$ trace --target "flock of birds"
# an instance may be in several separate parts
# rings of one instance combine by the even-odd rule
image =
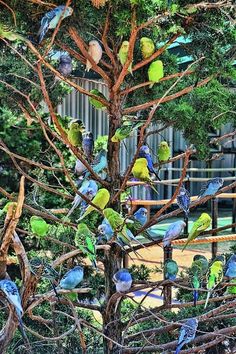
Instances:
[[[79,192],[94,204],[90,205],[77,193],[66,218],[69,218],[76,208],[80,207],[80,215],[75,236],[75,244],[88,258],[96,269],[96,243],[116,242],[123,250],[127,246],[131,247],[133,242],[141,244],[145,247],[135,236],[138,230],[147,223],[147,212],[146,208],[141,208],[133,215],[123,216],[111,208],[107,208],[110,198],[110,192],[105,188],[101,188],[97,182],[90,178],[90,173],[80,160],[76,160],[75,172],[79,177]],[[203,255],[195,255],[190,269],[194,306],[198,299],[198,291],[205,279],[207,292],[206,307],[210,296],[215,288],[221,283],[224,275],[236,284],[236,255],[232,255],[226,264],[223,256],[219,256],[209,264],[208,260]],[[100,174],[106,170],[107,166],[106,149],[102,149],[93,158],[94,144],[94,138],[92,132],[86,132],[83,123],[79,120],[72,120],[67,126],[63,118],[58,115],[58,122],[73,146],[81,148],[86,159],[90,163],[93,170],[96,174]],[[135,179],[146,183],[157,192],[152,177],[161,180],[155,170],[153,160],[148,145],[144,144],[141,148],[131,171]],[[41,25],[38,34],[38,44],[42,42],[49,29],[55,29],[60,20],[72,15],[73,11],[71,7],[59,6],[45,14],[41,21]],[[22,333],[24,333],[22,322],[23,311],[19,292],[15,282],[4,278],[0,283],[0,289],[5,295],[10,304],[14,306]],[[111,139],[112,143],[120,143],[137,129],[143,125],[145,121],[133,116],[124,116],[120,125]],[[56,288],[52,281],[54,290],[62,289],[73,290],[84,280],[84,270],[82,266],[77,265],[63,276]],[[189,318],[181,328],[177,348],[175,354],[178,354],[182,347],[194,339],[199,321],[195,318]],[[211,225],[211,218],[207,213],[203,213],[193,224],[183,249]],[[113,277],[117,292],[124,292],[129,291],[132,285],[132,276],[127,269],[119,269]],[[163,247],[169,247],[172,241],[182,234],[186,225],[184,221],[180,220],[171,224],[166,231],[163,240]],[[156,60],[151,63],[148,70],[148,79],[150,83],[150,88],[164,76],[162,61]],[[94,234],[82,220],[93,211],[99,211],[103,213],[104,219],[98,227],[98,235]],[[31,216],[30,223],[32,232],[42,237],[48,233],[49,227],[45,220],[37,216]],[[215,194],[223,185],[223,179],[218,177],[209,180],[200,193],[199,198]],[[177,203],[187,217],[189,213],[190,201],[190,194],[185,188],[181,186],[177,199]],[[98,40],[90,40],[88,48],[88,53],[97,65],[101,61],[103,50]],[[66,77],[72,74],[72,59],[67,53],[60,56],[58,71]],[[32,262],[31,266],[33,274],[41,268],[41,276],[52,280],[55,276],[55,270],[50,265]],[[140,47],[143,59],[150,57],[155,52],[155,45],[150,38],[142,37],[140,41]],[[166,279],[175,280],[178,272],[178,264],[173,260],[168,260],[164,265],[164,274]],[[157,154],[159,163],[169,162],[170,154],[170,147],[166,141],[161,141]],[[24,38],[0,24],[0,37],[13,41]],[[119,62],[124,66],[128,59],[129,41],[123,41],[118,53]],[[151,240],[155,239],[156,235],[155,231],[152,227],[142,232],[142,236]],[[91,96],[88,101],[97,109],[106,109],[105,105]],[[90,93],[106,100],[106,98],[100,91],[93,89]],[[93,65],[88,59],[86,65],[86,71],[90,70]],[[229,287],[229,293],[236,293],[236,285]],[[132,75],[132,62],[128,69]]]

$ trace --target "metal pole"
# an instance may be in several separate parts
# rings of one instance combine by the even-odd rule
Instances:
[[[163,288],[163,301],[164,305],[171,304],[172,298],[172,286],[170,285],[165,285]],[[172,260],[172,253],[173,249],[172,246],[167,246],[165,247],[164,248],[164,264],[165,264],[167,260]],[[165,276],[164,274],[164,279],[166,279]]]
[[[163,197],[164,199],[168,199],[168,185],[164,184],[163,186],[164,188],[163,193]],[[168,170],[167,167],[164,171],[164,180],[168,180]]]
[[[184,221],[186,224],[185,228],[184,229],[184,235],[186,235],[187,237],[188,233],[188,225],[189,219],[188,215],[185,214],[184,217]],[[189,175],[187,175],[186,178],[187,179],[184,184],[186,190],[190,191],[190,182]]]
[[[212,227],[213,229],[217,228],[218,210],[218,199],[214,197],[211,201],[211,205],[212,223]],[[212,245],[212,258],[215,258],[217,254],[218,244],[215,242],[213,242]],[[211,236],[215,236],[218,234],[215,232],[211,234],[213,235]]]
[[[234,198],[233,201],[232,216],[232,223],[236,223],[236,198]],[[235,233],[236,229],[235,227],[236,226],[232,227],[232,232]],[[236,193],[236,189],[235,186],[232,190],[233,193]]]

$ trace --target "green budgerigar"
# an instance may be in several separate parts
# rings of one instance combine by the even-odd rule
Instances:
[[[154,52],[155,50],[155,45],[152,39],[147,37],[142,37],[140,40],[140,47],[142,55],[142,58],[145,59],[149,58]]]
[[[135,162],[131,171],[135,178],[139,179],[140,181],[147,182],[152,188],[157,194],[158,192],[155,188],[152,180],[151,180],[149,172],[148,167],[147,168],[148,163],[146,158],[137,158]]]
[[[62,117],[61,115],[57,114],[56,113],[56,117],[60,126],[65,133],[68,134],[69,128],[68,130],[69,123],[71,119],[71,117],[67,116]],[[54,123],[53,124],[53,125],[57,133],[60,135],[60,132]]]
[[[25,38],[12,30],[6,25],[0,23],[0,38],[2,38],[6,39],[10,41],[23,40],[25,40]]]
[[[76,233],[75,238],[75,244],[89,259],[95,268],[97,268],[96,261],[96,250],[95,246],[96,242],[96,238],[95,236],[88,227],[85,223],[82,223],[78,224]]]
[[[106,106],[104,104],[92,97],[89,97],[89,102],[97,109],[105,110],[106,108]],[[106,98],[100,91],[96,89],[92,89],[90,92],[90,93],[99,97],[105,100],[107,100]]]
[[[161,60],[156,60],[151,63],[148,69],[148,79],[152,82],[149,86],[151,89],[156,82],[157,84],[162,77],[163,79],[164,73],[163,64]]]
[[[132,134],[134,130],[139,128],[140,127],[144,124],[144,121],[141,121],[133,118],[136,118],[132,116],[124,116],[123,119],[122,125],[118,128],[116,130],[114,135],[112,136],[111,141],[114,142],[120,142],[126,138],[127,138],[132,135]]]
[[[170,147],[169,146],[167,142],[165,141],[161,141],[160,143],[157,151],[158,159],[159,162],[167,162],[169,159],[171,155]]]
[[[225,261],[225,257],[223,256],[218,256],[211,264],[206,275],[207,283],[206,287],[208,291],[206,300],[204,308],[206,308],[211,294],[212,294],[212,292],[217,285],[220,284],[223,279],[224,269]]]
[[[67,136],[69,141],[71,144],[72,145],[76,147],[82,147],[82,134],[85,130],[85,128],[81,120],[75,120],[70,123],[68,132]]]
[[[200,217],[194,222],[191,229],[186,242],[184,246],[183,247],[182,252],[186,247],[187,245],[197,237],[199,236],[201,232],[205,231],[210,225],[212,220],[208,213],[202,213]]]
[[[232,278],[229,283],[231,284],[235,284],[234,286],[232,285],[227,286],[227,289],[225,294],[236,294],[236,278]]]
[[[94,205],[98,207],[98,209],[104,209],[108,203],[110,199],[110,194],[108,190],[104,188],[100,188],[97,193],[93,199],[91,201]],[[86,209],[84,213],[80,218],[79,220],[83,220],[82,219],[93,211],[97,210],[96,208],[91,205],[89,205]]]
[[[30,219],[30,224],[32,232],[38,236],[44,237],[42,236],[44,236],[48,233],[49,225],[42,217],[36,216],[32,216]]]
[[[122,65],[123,66],[124,66],[128,58],[129,46],[129,42],[127,41],[123,41],[118,53],[118,57]],[[132,63],[131,63],[128,68],[128,70],[132,75]]]
[[[208,269],[208,261],[205,256],[201,255],[195,255],[193,259],[193,261],[190,270],[191,283],[194,290],[193,292],[194,306],[196,306],[196,303],[198,299],[198,290],[201,286],[202,281],[204,276],[205,276]]]

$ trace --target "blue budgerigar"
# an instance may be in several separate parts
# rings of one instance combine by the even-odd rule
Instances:
[[[233,254],[229,259],[226,264],[225,269],[225,276],[229,277],[230,278],[236,278],[236,254]]]
[[[60,288],[68,290],[71,290],[75,288],[76,288],[77,285],[82,282],[84,275],[84,271],[83,267],[79,266],[75,266],[74,268],[69,270],[63,277],[60,281],[59,285],[59,289]]]
[[[101,150],[97,155],[95,158],[94,162],[91,167],[92,167],[94,172],[97,174],[101,173],[105,168],[106,170],[107,164],[107,155],[106,150]],[[86,171],[85,178],[87,178],[90,174],[89,170],[87,173]]]
[[[150,155],[150,150],[148,146],[146,145],[141,146],[141,147],[139,151],[139,157],[140,157],[146,158],[148,164],[147,166],[150,173],[155,175],[155,176],[159,181],[160,179],[158,175],[154,169],[154,166],[151,154]]]
[[[146,208],[142,207],[138,209],[134,214],[134,218],[138,221],[139,221],[141,225],[144,225],[147,221],[148,220],[147,216],[148,212]]]
[[[180,236],[182,232],[183,232],[186,225],[186,224],[184,221],[180,220],[173,223],[171,223],[166,231],[166,232],[163,239],[163,246],[165,247],[170,246],[172,240],[173,240]]]
[[[223,185],[224,181],[223,178],[216,177],[216,178],[211,179],[207,181],[205,185],[203,186],[201,190],[198,199],[202,198],[206,196],[214,195]]]
[[[45,35],[49,29],[55,29],[61,17],[64,19],[65,18],[72,15],[73,11],[74,10],[70,7],[65,8],[64,4],[53,9],[45,14],[41,21],[41,26],[38,32],[38,36],[39,40],[38,39],[39,44],[41,43]]]
[[[179,191],[179,193],[177,197],[177,203],[179,207],[179,208],[183,210],[187,218],[189,212],[189,208],[191,200],[190,199],[190,193],[183,187],[181,187]]]
[[[180,330],[180,336],[179,334],[178,344],[176,349],[175,354],[178,354],[181,350],[182,347],[186,344],[190,343],[195,337],[198,325],[198,320],[195,318],[190,318],[184,323]]]
[[[71,73],[73,68],[72,67],[72,58],[68,55],[70,54],[64,54],[60,56],[59,60],[58,71],[65,77],[71,76],[70,75]]]
[[[102,222],[103,223],[98,226],[98,235],[99,239],[109,241],[114,235],[114,233],[112,229],[110,224],[106,218],[104,218]]]
[[[131,288],[132,282],[132,277],[128,270],[124,268],[115,273],[113,277],[113,281],[115,282],[117,292],[123,292],[127,291]]]
[[[96,182],[93,180],[84,180],[81,186],[78,191],[85,196],[90,200],[94,199],[93,198],[96,194],[98,190],[98,186]],[[73,212],[81,203],[85,202],[83,206],[84,207],[88,206],[87,205],[87,204],[82,198],[80,195],[76,194],[76,195],[72,203],[72,208],[71,208],[66,216],[67,217],[69,217]]]
[[[87,132],[83,134],[82,145],[83,151],[85,155],[89,162],[90,161],[92,160],[94,145],[94,140],[93,133],[91,132]]]

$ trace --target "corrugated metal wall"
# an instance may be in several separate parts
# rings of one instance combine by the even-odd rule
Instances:
[[[88,102],[88,97],[73,90],[63,101],[61,105],[58,108],[58,113],[62,115],[68,115],[72,117],[81,119],[85,125],[87,130],[93,132],[95,138],[99,136],[108,134],[108,121],[105,112],[96,109]],[[211,176],[205,172],[190,172],[189,177],[208,177],[221,176],[223,177],[230,176],[231,170],[234,166],[234,154],[226,154],[222,160],[216,160],[211,163],[211,168],[225,168],[228,170],[224,172],[214,172]],[[176,155],[178,151],[184,150],[187,144],[183,137],[181,132],[177,131],[170,127],[163,132],[162,135],[166,140],[171,142],[172,156]],[[136,148],[137,136],[135,135],[132,137],[125,140],[125,144],[122,142],[120,157],[121,171],[124,171],[134,155]],[[107,91],[106,87],[102,82],[96,81],[92,82],[87,80],[77,79],[76,83],[89,91],[95,88],[102,92],[107,97]],[[158,145],[163,138],[159,135],[150,135],[147,141],[154,157],[154,161],[156,161],[156,154]],[[170,170],[170,167],[181,168],[183,162],[181,160],[165,165],[166,171],[167,169],[168,179],[177,178],[180,176],[180,172]],[[148,196],[149,191],[142,186],[133,188],[133,193],[134,197],[144,198]],[[200,183],[191,182],[190,190],[192,195],[196,195],[200,189]],[[205,162],[197,161],[191,161],[190,167],[195,168],[204,168],[208,167]],[[159,186],[160,194],[157,196],[152,193],[152,199],[164,199],[164,190],[163,186]],[[228,125],[218,133],[221,134],[232,131],[232,127]],[[169,185],[167,195],[168,199],[173,194],[173,188]],[[226,145],[228,148],[232,147],[232,143]],[[163,178],[164,171],[161,171],[161,177]],[[155,129],[159,128],[155,125]],[[151,131],[154,127],[150,127]]]

